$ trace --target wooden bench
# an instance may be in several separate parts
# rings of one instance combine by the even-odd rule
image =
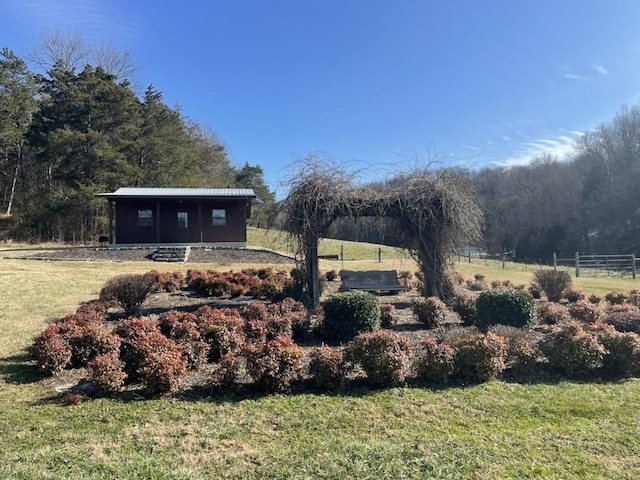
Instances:
[[[340,273],[342,284],[342,290],[347,291],[387,292],[390,291],[400,291],[409,290],[408,286],[401,283],[395,270],[383,271],[354,271],[342,270]]]

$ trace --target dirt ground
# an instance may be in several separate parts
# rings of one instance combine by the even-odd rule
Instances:
[[[137,261],[150,262],[157,270],[160,265],[163,271],[169,269],[170,263],[153,262],[151,256],[157,249],[143,247],[135,248],[88,247],[76,247],[72,248],[57,249],[22,255],[16,255],[11,257],[35,260],[95,261],[110,262],[120,262]],[[278,265],[295,265],[295,259],[268,250],[217,248],[199,248],[192,248],[187,263],[217,263],[221,264],[240,263],[260,263]]]

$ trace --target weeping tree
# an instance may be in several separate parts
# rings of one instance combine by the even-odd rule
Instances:
[[[476,201],[469,178],[463,170],[419,168],[399,175],[383,189],[374,189],[355,185],[350,174],[330,162],[310,158],[304,159],[290,181],[290,192],[284,203],[284,227],[292,236],[299,255],[304,258],[307,288],[311,302],[317,306],[319,298],[319,284],[317,251],[319,239],[325,237],[332,223],[339,217],[372,217],[389,219],[385,222],[391,233],[415,260],[423,276],[423,295],[446,299],[453,295],[454,289],[450,274],[455,248],[477,242],[480,238],[482,213]]]

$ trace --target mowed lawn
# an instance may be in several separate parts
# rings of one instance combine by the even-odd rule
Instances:
[[[39,375],[25,350],[51,319],[73,312],[80,302],[95,298],[106,279],[120,273],[149,271],[150,263],[126,263],[46,262],[0,259],[0,479],[94,479],[317,478],[392,479],[413,478],[504,479],[508,478],[609,479],[640,479],[640,382],[635,380],[607,383],[512,384],[504,382],[436,390],[409,387],[375,391],[365,389],[332,395],[275,395],[251,398],[198,398],[184,401],[170,398],[118,400],[101,399],[66,407],[56,402],[55,390]],[[360,259],[345,261],[345,268],[416,269],[410,260],[390,249],[378,264],[375,246]],[[476,273],[510,279],[509,271],[496,272],[480,265],[459,266],[466,278]],[[631,279],[614,279],[613,289],[628,291],[636,285]],[[163,269],[212,268],[239,268],[232,265],[215,266],[186,264]],[[524,272],[513,277],[515,283],[531,283],[532,273]],[[325,262],[321,269],[342,268],[342,262]]]

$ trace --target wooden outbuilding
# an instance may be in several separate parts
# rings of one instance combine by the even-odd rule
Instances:
[[[247,239],[246,232],[247,220],[251,213],[251,204],[256,195],[252,189],[236,188],[229,189],[211,188],[120,188],[114,192],[95,195],[108,200],[109,222],[109,242],[117,244],[161,244],[165,245],[202,243],[233,247],[245,247]]]

